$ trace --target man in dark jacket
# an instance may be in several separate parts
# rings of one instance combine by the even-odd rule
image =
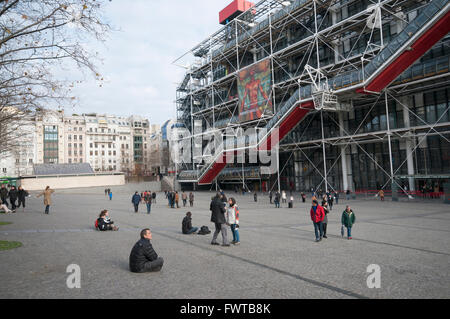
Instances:
[[[16,209],[16,202],[18,195],[18,193],[15,187],[16,186],[12,186],[9,192],[9,197],[11,205],[11,209],[14,210]]]
[[[6,184],[2,184],[0,190],[0,198],[3,204],[7,206],[8,206],[7,198],[8,196],[8,191],[5,185]]]
[[[227,239],[227,231],[225,214],[226,210],[224,205],[221,200],[221,196],[218,192],[211,202],[210,206],[211,214],[211,220],[215,225],[215,230],[211,244],[214,245],[219,245],[217,242],[217,237],[220,231],[222,233],[222,237],[223,241],[222,246],[230,246]]]
[[[192,216],[191,212],[187,212],[182,222],[182,233],[185,234],[190,234],[194,233],[199,229],[196,227],[192,227]]]
[[[131,251],[129,261],[130,271],[140,273],[145,272],[149,272],[160,271],[162,267],[164,262],[163,258],[159,257],[154,250],[150,241],[152,238],[151,230],[147,228],[142,230],[140,234],[141,238],[134,246]]]
[[[24,212],[25,206],[25,199],[28,195],[28,192],[25,190],[20,186],[19,185],[18,192],[18,203],[17,207],[20,207],[22,205]]]
[[[136,191],[134,195],[132,197],[131,202],[133,203],[135,212],[136,214],[138,211],[139,204],[141,200],[141,196],[139,195],[137,191]]]

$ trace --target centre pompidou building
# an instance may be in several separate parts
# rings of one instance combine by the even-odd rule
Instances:
[[[235,0],[218,14],[221,28],[174,62],[178,64],[188,63],[187,71],[176,89],[177,124],[193,134],[179,138],[200,150],[177,164],[177,179],[185,187],[224,188],[235,187],[266,191],[273,190],[302,191],[311,189],[365,191],[382,189],[410,195],[427,187],[441,191],[450,174],[450,75],[449,71],[450,47],[450,3],[446,0],[421,1],[413,0],[304,0],[288,1],[264,0],[257,3]],[[276,170],[265,170],[266,163],[248,161],[248,152],[265,150],[274,154]],[[253,129],[253,134],[235,135],[232,142],[210,141],[213,134],[230,137],[226,130],[246,131]],[[232,156],[240,153],[244,161]]]

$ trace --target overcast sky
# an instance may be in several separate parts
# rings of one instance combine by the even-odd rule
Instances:
[[[75,93],[79,100],[75,110],[66,108],[66,113],[84,113],[93,112],[127,116],[133,114],[145,116],[150,119],[151,124],[162,124],[165,120],[175,117],[175,103],[174,105],[176,83],[181,81],[184,70],[171,64],[177,58],[205,39],[221,27],[218,21],[218,13],[232,1],[230,0],[113,0],[107,3],[106,19],[119,31],[112,32],[107,42],[95,48],[103,58],[103,62],[100,66],[101,75],[107,80],[101,88],[90,76],[86,76],[84,83],[76,88]]]

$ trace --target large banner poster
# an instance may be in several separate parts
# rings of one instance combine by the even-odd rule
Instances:
[[[240,107],[239,110],[239,120],[242,122],[248,121],[260,118],[264,114],[268,114],[273,112],[273,106],[270,98],[271,86],[270,60],[267,59],[239,72],[237,85],[238,89]]]

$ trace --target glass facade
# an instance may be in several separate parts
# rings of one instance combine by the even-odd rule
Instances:
[[[54,125],[49,125],[51,126],[44,126],[44,138],[43,142],[44,158],[44,163],[58,163],[58,126]]]
[[[450,88],[442,88],[401,97],[388,99],[389,121],[389,129],[400,134],[391,134],[392,163],[394,176],[405,175],[442,175],[450,173],[450,134],[447,129],[450,122]],[[326,142],[326,153],[327,179],[330,186],[337,190],[343,190],[343,182],[341,148],[345,150],[349,188],[356,190],[374,190],[382,188],[391,189],[390,176],[389,147],[386,135],[387,127],[386,107],[384,97],[369,103],[354,106],[354,110],[343,114],[342,122],[344,131],[343,135],[362,135],[364,139],[352,144],[334,143],[337,139]],[[325,189],[323,182],[324,167],[321,141],[321,130],[320,113],[315,113],[308,117],[295,128],[281,144],[297,143],[311,141],[311,145],[300,150],[295,150],[293,156],[290,152],[280,153],[280,168],[284,167],[280,180],[283,189],[308,190],[312,187]],[[324,113],[324,139],[335,138],[341,136],[338,113]],[[416,178],[414,188],[419,190],[424,183],[441,184],[442,181],[427,181]],[[411,153],[410,170],[408,170],[407,150]],[[410,136],[405,135],[408,131],[417,133]],[[440,125],[431,130],[430,125]],[[410,111],[403,110],[407,106]],[[406,129],[409,124],[410,130]]]

